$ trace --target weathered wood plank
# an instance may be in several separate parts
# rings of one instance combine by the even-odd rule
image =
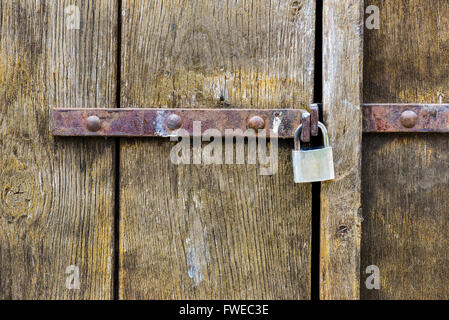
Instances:
[[[0,6],[0,220],[0,299],[107,299],[112,297],[114,176],[113,165],[113,142],[101,140],[53,139],[50,132],[50,112],[53,107],[94,107],[98,105],[114,107],[116,76],[116,33],[117,7],[113,1],[1,1]],[[76,264],[80,273],[80,290],[66,289],[66,267]],[[80,30],[69,29],[67,24],[76,12],[64,14],[64,10],[71,4],[77,4],[80,11]]]
[[[361,152],[362,122],[361,104],[363,48],[363,0],[330,0],[324,1],[323,20],[323,102],[324,120],[327,125],[334,154],[336,180],[322,183],[321,200],[320,285],[320,299],[359,299],[360,234],[361,228],[359,215],[361,192],[360,160]]]
[[[449,299],[449,279],[446,274],[449,267],[449,215],[449,140],[446,134],[391,134],[385,135],[365,134],[363,146],[363,217],[361,298],[366,299]],[[384,103],[388,102],[447,103],[449,99],[449,20],[449,2],[441,0],[415,0],[390,2],[377,0],[370,0],[365,5],[377,5],[380,10],[380,30],[366,30],[364,78],[364,98],[366,102]],[[380,271],[380,290],[368,290],[364,283],[368,275],[364,275],[366,266],[377,265]]]
[[[311,185],[293,185],[291,158],[292,141],[280,143],[278,172],[271,176],[261,176],[257,165],[175,165],[170,162],[170,150],[174,144],[166,141],[154,140],[124,140],[121,147],[120,288],[120,297],[128,299],[172,299],[277,298],[306,299],[310,296]],[[122,66],[121,107],[224,108],[228,107],[261,108],[305,108],[312,102],[315,5],[314,0],[273,2],[262,0],[213,1],[128,1],[123,1]]]

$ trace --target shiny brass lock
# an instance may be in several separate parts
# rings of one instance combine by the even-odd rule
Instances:
[[[300,135],[302,128],[301,124],[296,131],[294,140],[295,148],[292,153],[293,161],[294,179],[295,183],[305,183],[332,180],[335,178],[334,173],[334,168],[332,148],[329,145],[329,138],[327,130],[323,123],[319,122],[318,124],[323,136],[323,147],[309,150],[301,150],[300,139]]]

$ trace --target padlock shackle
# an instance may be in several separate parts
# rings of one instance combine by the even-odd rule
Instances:
[[[324,148],[325,148],[329,147],[330,143],[330,142],[327,129],[325,125],[323,123],[319,122],[318,121],[318,126],[319,128],[322,132],[323,138],[323,142]],[[301,149],[300,140],[300,135],[302,128],[302,123],[297,129],[295,133],[294,142],[294,144],[295,150],[299,150]]]
[[[327,129],[325,125],[323,123],[319,122],[318,121],[318,126],[321,130],[323,135],[323,143],[325,148],[329,147],[330,143],[330,141]]]

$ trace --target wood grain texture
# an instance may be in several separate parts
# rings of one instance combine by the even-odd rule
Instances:
[[[261,176],[257,165],[173,165],[168,156],[174,143],[158,139],[124,140],[121,147],[120,244],[120,299],[236,299],[240,298],[283,299],[309,299],[310,293],[311,185],[294,185],[291,164],[292,142],[281,142],[279,149],[279,168],[274,176]],[[121,107],[250,108],[305,108],[312,102],[313,80],[315,5],[314,0],[294,1],[282,0],[276,2],[261,0],[213,1],[130,1],[123,1],[122,66]]]
[[[363,221],[361,297],[365,299],[449,299],[449,279],[447,275],[449,264],[448,244],[449,234],[449,139],[447,134],[391,134],[385,135],[365,134],[363,146]],[[366,102],[387,102],[448,103],[449,97],[449,2],[441,0],[418,0],[387,2],[370,0],[365,5],[377,5],[380,10],[380,30],[367,30],[365,43],[364,98]],[[367,290],[364,284],[366,277],[365,270],[368,265],[377,265],[380,270],[380,290]]]
[[[0,250],[0,299],[109,299],[112,295],[114,173],[113,166],[113,142],[101,140],[53,139],[50,132],[50,112],[53,107],[114,107],[116,75],[115,68],[117,6],[110,1],[1,1],[0,6]],[[80,30],[68,30],[64,10],[70,4],[77,4],[80,10]],[[66,289],[66,268],[71,265],[79,266],[80,273],[80,290]]]
[[[359,212],[361,204],[361,177],[360,166],[362,129],[361,98],[363,52],[363,0],[330,0],[324,2],[323,19],[323,104],[324,120],[329,132],[331,144],[333,148],[336,180],[322,183],[321,196],[320,273],[320,299],[359,299],[359,277],[361,224]]]

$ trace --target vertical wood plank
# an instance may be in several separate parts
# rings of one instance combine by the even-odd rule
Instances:
[[[116,35],[117,5],[111,1],[8,1],[0,2],[0,231],[0,299],[107,299],[112,298],[114,177],[113,142],[104,140],[54,139],[50,131],[50,112],[53,107],[114,107],[116,76]],[[66,285],[67,268],[73,264],[79,268],[80,290],[67,290]],[[76,11],[63,12],[70,5],[79,6],[80,30],[69,29],[67,23],[76,24]]]
[[[322,183],[321,199],[320,284],[320,299],[359,299],[359,279],[361,223],[359,213],[361,198],[361,174],[360,170],[362,123],[361,104],[363,49],[363,0],[330,0],[324,1],[323,20],[323,102],[324,120],[329,132],[331,144],[334,152],[335,170],[336,177],[334,181]]]
[[[240,298],[291,299],[309,299],[310,292],[311,186],[293,184],[291,161],[292,142],[279,143],[279,169],[273,176],[261,176],[257,165],[175,165],[170,162],[170,150],[174,144],[160,139],[124,140],[121,147],[120,285],[120,299],[236,299]],[[274,2],[262,0],[213,1],[195,0],[145,1],[127,0],[123,2],[122,65],[121,107],[262,108],[308,108],[313,94],[315,0],[294,1],[284,0]]]
[[[363,145],[363,201],[362,274],[361,299],[449,299],[449,279],[446,274],[449,267],[449,196],[449,140],[446,134],[365,134]],[[369,0],[366,5],[377,5],[380,13],[380,30],[366,30],[364,77],[364,98],[366,102],[388,102],[449,103],[449,2],[442,0],[417,0],[389,2],[378,0]],[[368,290],[365,286],[365,268],[375,264],[380,270],[380,290]]]

